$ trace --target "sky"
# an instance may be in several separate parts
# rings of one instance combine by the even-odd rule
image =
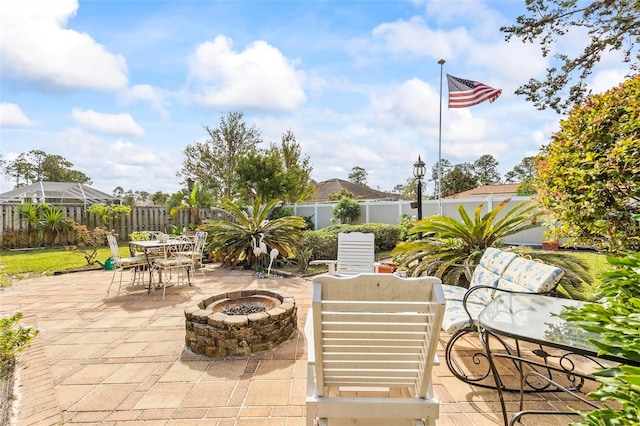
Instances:
[[[503,175],[549,142],[563,117],[550,110],[540,111],[513,91],[533,77],[542,78],[551,59],[542,57],[538,45],[515,39],[508,43],[499,27],[515,23],[515,18],[525,12],[525,0],[350,0],[225,1],[117,0],[15,0],[0,2],[0,153],[6,162],[33,149],[63,157],[92,179],[92,187],[111,194],[118,185],[125,190],[174,193],[184,187],[176,174],[182,167],[185,147],[208,136],[203,126],[218,127],[221,118],[233,111],[242,111],[246,123],[261,130],[262,147],[280,143],[283,133],[292,131],[312,166],[313,180],[346,179],[354,167],[365,168],[370,186],[387,192],[411,178],[413,165],[420,155],[430,171],[440,157],[453,163],[472,162],[489,153],[499,162],[498,171]],[[496,102],[449,110],[446,74],[487,84],[503,90]],[[587,83],[594,92],[602,92],[623,81],[626,70],[615,56],[604,58]],[[573,31],[556,48],[558,52],[572,52],[584,42],[586,35]],[[0,193],[12,190],[14,183],[1,176]],[[426,193],[433,193],[433,182],[427,182]]]

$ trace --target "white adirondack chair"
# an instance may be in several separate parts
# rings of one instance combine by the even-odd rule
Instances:
[[[437,361],[436,351],[445,305],[445,300],[439,279],[435,277],[402,278],[389,274],[361,274],[350,277],[323,275],[316,277],[313,284],[312,306],[305,326],[305,333],[308,345],[308,378],[306,406],[307,426],[330,424],[329,419],[351,419],[349,424],[396,424],[399,419],[406,419],[407,424],[434,425],[439,415],[439,402],[433,395],[431,369]]]
[[[315,260],[310,262],[310,265],[328,264],[328,274],[349,275],[355,275],[361,273],[368,273],[377,272],[378,265],[375,261],[375,235],[372,233],[350,232],[352,233],[338,233],[338,247],[336,260]]]

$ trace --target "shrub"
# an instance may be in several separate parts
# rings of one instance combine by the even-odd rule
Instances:
[[[603,298],[597,303],[589,303],[581,308],[570,308],[560,315],[582,328],[600,335],[598,341],[590,340],[603,354],[617,355],[640,363],[640,343],[638,338],[640,328],[640,253],[630,253],[624,258],[619,259],[612,257],[607,258],[612,265],[616,266],[616,270],[603,274]],[[598,388],[587,395],[590,399],[602,401],[616,401],[622,406],[618,409],[606,407],[583,414],[585,421],[581,425],[636,425],[640,423],[640,389],[637,384],[640,373],[640,367],[622,364],[618,366],[597,371],[594,375],[600,383]]]
[[[29,342],[38,334],[38,331],[28,327],[18,326],[19,320],[24,316],[19,312],[9,317],[0,318],[0,366],[0,370],[4,371],[4,366],[8,363],[12,363],[17,352],[21,351],[28,346]]]
[[[332,209],[333,216],[342,223],[345,224],[351,223],[357,219],[360,213],[360,208],[359,203],[351,198],[347,197],[342,197]]]
[[[337,237],[339,232],[352,232],[373,233],[375,236],[375,251],[378,253],[392,250],[397,245],[400,240],[401,230],[400,226],[380,223],[371,223],[367,224],[350,225],[346,224],[334,225],[315,231],[305,231],[295,245],[300,250],[310,247],[313,251],[312,259],[337,259]]]

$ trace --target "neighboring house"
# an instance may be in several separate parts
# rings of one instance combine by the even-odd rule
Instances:
[[[120,203],[120,199],[116,197],[95,189],[83,184],[76,183],[40,181],[29,185],[20,187],[4,193],[0,194],[0,204],[19,204],[24,202],[41,203],[46,202],[52,204],[78,204],[85,205],[97,203]]]
[[[344,180],[336,178],[317,183],[315,185],[316,194],[314,198],[307,200],[306,203],[320,203],[327,202],[332,194],[339,194],[344,189],[352,193],[355,200],[387,200],[392,201],[404,199],[401,195],[380,191]]]
[[[450,199],[458,199],[481,198],[486,198],[491,196],[498,197],[512,197],[517,195],[517,189],[520,184],[501,184],[497,185],[485,185],[443,198]]]

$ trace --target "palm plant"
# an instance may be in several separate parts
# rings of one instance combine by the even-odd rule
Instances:
[[[41,205],[29,203],[28,202],[19,205],[17,208],[21,223],[21,224],[26,226],[25,233],[26,231],[28,245],[31,247],[37,247],[41,245],[42,241],[42,234],[39,228]]]
[[[66,216],[62,208],[55,206],[51,206],[47,204],[43,204],[40,213],[39,225],[46,235],[50,236],[50,243],[54,244],[61,231],[65,231],[70,223],[65,220]]]
[[[502,217],[496,220],[498,215],[511,199],[506,199],[494,209],[482,216],[482,203],[476,208],[472,219],[461,204],[458,209],[462,222],[447,216],[430,216],[416,223],[408,233],[413,234],[422,233],[423,239],[399,243],[393,251],[394,258],[399,267],[406,269],[411,276],[420,276],[426,274],[434,274],[447,283],[457,284],[463,280],[469,281],[473,272],[473,266],[476,265],[487,247],[500,245],[504,237],[539,226],[537,222],[542,213],[536,203],[531,201],[519,203]]]
[[[205,220],[201,228],[209,232],[210,238],[209,245],[210,251],[216,259],[222,262],[223,266],[231,265],[235,267],[240,262],[244,261],[246,267],[250,267],[256,259],[256,250],[261,240],[270,250],[277,249],[280,256],[284,258],[288,257],[294,250],[294,243],[307,225],[302,217],[290,216],[269,220],[269,216],[282,202],[275,199],[263,204],[260,196],[256,196],[251,205],[244,209],[238,204],[227,199],[221,201],[215,208],[223,212],[230,220]],[[260,258],[267,251],[265,250],[259,254]]]

